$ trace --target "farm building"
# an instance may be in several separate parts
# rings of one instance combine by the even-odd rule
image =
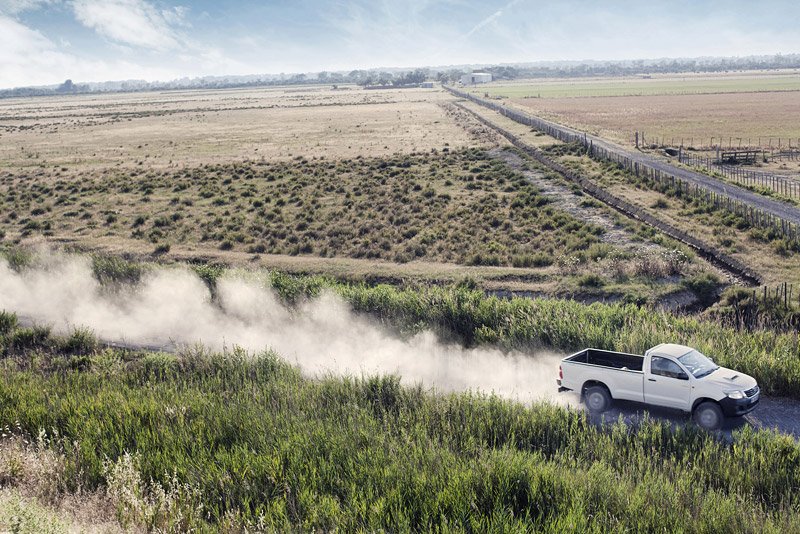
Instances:
[[[426,82],[422,82],[420,85],[421,88],[433,88],[434,86],[434,82],[430,81],[424,81]]]
[[[492,81],[492,73],[474,72],[470,74],[462,75],[461,80],[462,85],[472,85],[482,83],[487,83]]]

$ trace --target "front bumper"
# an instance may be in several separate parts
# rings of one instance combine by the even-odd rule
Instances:
[[[760,399],[760,394],[758,394],[751,398],[736,399],[726,398],[719,401],[720,406],[723,412],[726,417],[733,417],[742,416],[750,412],[756,408]]]

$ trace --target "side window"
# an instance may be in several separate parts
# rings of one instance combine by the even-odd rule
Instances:
[[[651,373],[654,375],[676,378],[686,379],[688,378],[684,371],[673,361],[665,358],[654,356],[651,361]]]

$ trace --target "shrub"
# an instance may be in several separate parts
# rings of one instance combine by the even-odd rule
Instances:
[[[605,283],[604,279],[600,276],[596,274],[592,273],[588,273],[578,278],[577,282],[580,287],[587,288],[597,288],[602,287]]]
[[[19,353],[25,352],[31,350],[39,350],[47,348],[50,344],[50,336],[51,332],[49,327],[41,326],[36,326],[28,328],[16,328],[7,339],[7,345],[12,352]]]
[[[683,285],[694,293],[702,305],[707,306],[713,303],[717,298],[718,290],[720,283],[719,278],[715,275],[711,273],[703,273],[684,280]]]
[[[98,342],[93,331],[85,327],[79,327],[74,329],[70,335],[62,341],[60,347],[62,352],[75,355],[83,355],[90,354],[96,351],[98,347]]]
[[[139,282],[144,269],[141,264],[128,261],[115,256],[97,255],[92,255],[92,268],[94,276],[102,285],[135,284]]]
[[[5,336],[11,333],[17,327],[18,321],[16,313],[9,312],[2,310],[4,311],[0,311],[0,336]]]
[[[162,243],[155,247],[153,254],[156,255],[162,255],[166,254],[170,251],[171,247],[169,243]]]
[[[522,268],[539,267],[545,267],[553,264],[554,260],[552,255],[541,252],[533,254],[516,255],[512,257],[512,266]]]

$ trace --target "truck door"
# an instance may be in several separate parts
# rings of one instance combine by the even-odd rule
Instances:
[[[650,371],[645,375],[644,386],[644,395],[646,403],[675,408],[689,411],[690,407],[691,385],[687,373],[673,360],[657,356],[651,356]]]

